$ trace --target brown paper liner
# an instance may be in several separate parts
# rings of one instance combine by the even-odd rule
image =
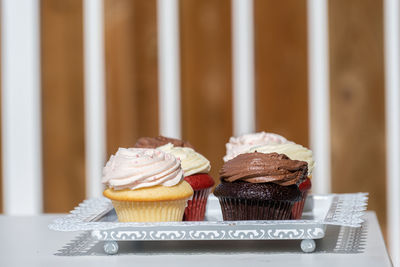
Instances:
[[[222,209],[223,219],[227,221],[240,220],[287,220],[291,218],[291,212],[294,202],[290,201],[283,201],[261,200],[250,200],[237,198],[233,198],[219,197],[220,204]]]

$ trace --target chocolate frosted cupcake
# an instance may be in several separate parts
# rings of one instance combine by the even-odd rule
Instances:
[[[134,147],[137,148],[156,148],[165,145],[169,143],[173,144],[173,146],[178,147],[186,147],[193,148],[193,147],[189,142],[177,139],[162,136],[158,136],[156,137],[145,137],[139,138]]]
[[[312,184],[311,182],[312,172],[315,164],[312,151],[298,144],[291,142],[287,143],[279,144],[268,144],[256,146],[250,149],[249,153],[250,152],[273,153],[273,152],[287,155],[290,159],[302,161],[307,162],[308,166],[308,170],[307,177],[303,182],[299,184],[299,188],[302,194],[302,198],[294,204],[292,211],[292,219],[301,219],[302,214],[306,199],[309,191],[310,191]]]
[[[292,160],[283,154],[273,153],[266,154],[255,152],[250,153],[241,154],[226,162],[223,166],[220,172],[221,184],[215,189],[214,194],[219,199],[221,206],[224,220],[283,220],[291,218],[291,212],[294,202],[301,200],[301,193],[297,185],[306,179],[308,170],[307,163],[302,161]]]

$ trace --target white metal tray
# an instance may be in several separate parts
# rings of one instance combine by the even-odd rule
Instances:
[[[123,223],[119,222],[110,201],[105,198],[99,198],[86,200],[77,207],[68,215],[57,219],[49,225],[50,229],[58,231],[91,231],[91,235],[98,240],[105,241],[104,246],[105,253],[114,254],[118,252],[118,245],[116,241],[163,240],[274,240],[295,239],[302,240],[301,247],[304,252],[312,252],[315,248],[314,239],[324,238],[327,225],[337,225],[353,227],[359,227],[363,221],[361,217],[366,209],[368,198],[368,193],[348,194],[312,195],[307,199],[302,220],[268,220],[246,221],[223,221],[219,203],[215,196],[210,196],[208,201],[205,221],[197,222]]]

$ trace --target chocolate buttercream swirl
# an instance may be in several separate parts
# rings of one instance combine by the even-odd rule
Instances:
[[[166,144],[171,143],[176,147],[188,147],[193,148],[193,147],[189,142],[177,139],[165,137],[160,135],[161,136],[153,137],[143,137],[138,139],[134,147],[137,148],[156,148],[160,146],[162,146]]]
[[[269,182],[285,186],[301,183],[306,178],[308,170],[307,163],[303,161],[292,160],[284,154],[272,153],[267,154],[255,152],[253,153],[247,153],[239,155],[224,164],[220,172],[221,180],[226,182],[243,181],[253,183],[265,183]]]

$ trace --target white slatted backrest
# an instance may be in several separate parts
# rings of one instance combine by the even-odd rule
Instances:
[[[254,23],[253,0],[232,0],[232,33],[233,61],[233,130],[233,134],[237,136],[242,134],[254,132],[256,128],[255,125],[254,72]]]
[[[102,188],[100,181],[102,171],[105,161],[106,152],[105,103],[105,58],[103,28],[104,23],[103,12],[103,0],[84,0],[84,46],[85,102],[85,142],[86,164],[86,197],[96,197],[101,196]]]
[[[387,207],[388,229],[387,229],[390,252],[394,266],[400,266],[400,181],[400,77],[399,79],[400,71],[400,32],[399,24],[400,8],[398,0],[384,0],[384,11],[385,61],[385,80],[386,92],[385,96],[386,118],[386,147],[387,179]]]
[[[158,54],[159,76],[159,132],[163,135],[177,138],[181,138],[181,112],[180,89],[180,65],[179,42],[179,23],[178,0],[158,0],[157,3],[158,40]]]
[[[307,4],[308,18],[308,60],[309,68],[308,72],[309,76],[309,124],[310,142],[314,157],[317,163],[313,173],[313,192],[318,193],[331,193],[330,141],[329,88],[329,72],[328,68],[329,64],[328,53],[328,31],[327,0],[308,0]]]
[[[2,31],[2,143],[4,212],[13,215],[28,214],[35,214],[42,211],[42,183],[41,122],[40,65],[39,0],[2,0],[1,5],[2,19],[1,23]]]
[[[2,140],[4,208],[6,214],[35,214],[42,211],[42,197],[40,89],[39,0],[3,0],[1,8],[2,18]],[[309,107],[310,141],[318,165],[315,170],[314,193],[329,193],[331,189],[330,165],[329,76],[327,10],[327,0],[308,0]],[[87,196],[91,197],[100,195],[101,189],[99,182],[105,154],[105,113],[103,15],[103,1],[91,0],[84,0],[85,106],[87,180]],[[398,0],[385,0],[385,41],[387,145],[388,199],[389,244],[395,266],[400,266],[400,194],[400,122],[399,5]],[[161,134],[179,138],[181,134],[179,42],[178,0],[158,0],[159,80],[159,119]],[[254,70],[253,1],[241,0],[232,0],[233,62],[233,115],[235,135],[255,130]]]
[[[85,0],[84,4],[85,94],[85,109],[87,168],[87,197],[98,196],[101,191],[98,181],[101,174],[101,167],[104,163],[105,147],[104,61],[103,32],[103,1]],[[329,142],[329,123],[328,74],[326,22],[326,1],[309,0],[309,10],[310,100],[310,130],[311,142],[319,165],[316,169],[316,192],[322,193],[330,191]],[[234,135],[255,131],[254,66],[253,1],[241,0],[233,0],[232,6],[233,58],[233,107]],[[159,87],[160,133],[166,135],[180,138],[181,134],[180,95],[179,38],[178,0],[158,0],[159,62]],[[8,52],[4,48],[3,53],[6,60]],[[5,42],[11,40],[5,35]],[[7,123],[4,129],[9,129]],[[3,66],[8,69],[6,62]],[[7,76],[7,71],[2,74]],[[4,18],[8,18],[6,13]]]

